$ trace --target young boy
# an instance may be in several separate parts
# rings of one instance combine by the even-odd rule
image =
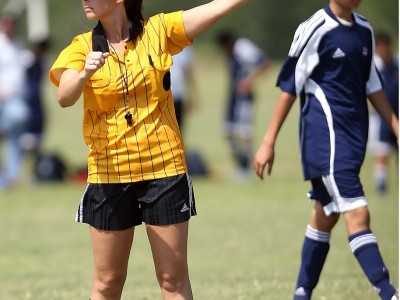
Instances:
[[[294,299],[298,300],[311,299],[312,292],[316,286],[328,252],[330,235],[341,213],[345,219],[350,247],[366,275],[379,295],[384,300],[399,299],[396,291],[389,279],[389,275],[378,248],[377,241],[370,229],[370,218],[367,203],[359,177],[360,169],[364,159],[368,135],[368,118],[367,97],[398,139],[398,121],[389,104],[382,88],[382,81],[373,62],[374,46],[373,30],[367,20],[353,11],[361,1],[353,0],[330,0],[328,6],[320,10],[298,27],[287,59],[280,73],[277,84],[282,90],[271,121],[263,141],[254,158],[254,170],[262,180],[266,164],[270,175],[274,159],[274,145],[279,131],[297,96],[301,99],[300,145],[304,178],[311,181],[310,199],[316,200],[311,213],[310,222],[306,230],[302,253],[302,259]]]

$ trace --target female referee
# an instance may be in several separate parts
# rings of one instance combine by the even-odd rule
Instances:
[[[93,250],[95,275],[91,296],[92,300],[109,300],[120,299],[127,274],[128,261],[133,239],[135,226],[144,222],[152,252],[156,273],[163,299],[193,299],[187,264],[188,219],[196,213],[192,184],[187,172],[184,147],[176,119],[170,87],[170,67],[172,63],[172,56],[191,44],[194,38],[223,16],[242,5],[249,0],[216,0],[189,10],[157,15],[145,20],[142,15],[142,0],[82,0],[83,9],[88,19],[98,21],[97,26],[91,31],[76,36],[68,47],[62,51],[50,70],[50,79],[58,87],[57,98],[61,107],[73,106],[83,93],[84,104],[83,133],[85,142],[89,148],[88,161],[88,184],[76,214],[76,221],[89,224]]]

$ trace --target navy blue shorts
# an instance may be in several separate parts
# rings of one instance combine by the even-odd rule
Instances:
[[[191,179],[186,173],[181,175],[146,181],[127,183],[105,184],[97,184],[89,183],[85,191],[76,214],[75,220],[82,223],[86,223],[100,230],[122,230],[139,225],[143,222],[152,225],[167,225],[179,223],[189,220],[191,216],[196,215],[195,201]]]
[[[367,206],[367,202],[366,199],[359,176],[353,172],[349,171],[336,172],[336,173],[316,178],[311,180],[312,188],[308,194],[308,199],[318,200],[323,206],[325,214],[328,216],[334,213],[343,213],[363,206]]]

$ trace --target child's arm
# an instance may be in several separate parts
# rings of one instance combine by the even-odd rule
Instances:
[[[399,125],[398,120],[392,109],[384,91],[383,90],[379,90],[379,91],[373,93],[369,95],[368,96],[369,99],[372,105],[390,129],[392,130],[396,137],[397,142],[398,140],[398,135]]]
[[[262,143],[256,153],[254,158],[253,165],[255,172],[262,180],[265,167],[268,163],[268,168],[267,172],[269,176],[271,173],[274,160],[274,148],[276,139],[281,127],[285,120],[296,98],[296,97],[286,92],[282,92],[279,97],[272,116],[269,126],[265,135]]]

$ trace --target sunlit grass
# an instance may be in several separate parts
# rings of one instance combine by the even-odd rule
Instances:
[[[217,56],[205,58],[198,56],[196,74],[199,92],[199,103],[197,109],[189,116],[185,134],[186,148],[200,150],[215,176],[211,178],[193,178],[199,216],[193,218],[190,225],[189,258],[190,270],[195,299],[206,300],[259,299],[276,300],[291,299],[300,260],[300,250],[311,207],[305,196],[310,185],[302,181],[297,144],[297,106],[293,109],[278,139],[276,159],[272,176],[262,182],[254,178],[248,182],[236,182],[231,180],[233,165],[230,158],[228,146],[222,135],[221,125],[225,100],[226,86],[221,62]],[[84,189],[84,184],[73,182],[59,184],[27,185],[0,194],[0,300],[36,299],[40,300],[69,299],[88,299],[92,278],[92,258],[87,226],[74,223],[75,211]],[[342,219],[333,233],[331,250],[317,289],[313,298],[339,300],[378,299],[350,251]],[[386,197],[381,197],[375,192],[372,181],[372,160],[368,155],[362,176],[372,215],[372,227],[394,282],[398,283],[398,201],[396,169],[393,165],[390,169],[390,191]],[[61,152],[72,171],[76,166],[85,165],[86,151],[81,135],[81,102],[71,109],[61,109],[55,104],[54,87],[48,86],[46,101],[49,114],[45,150]],[[136,232],[123,299],[161,299],[154,273],[151,255],[143,225]],[[259,82],[256,118],[256,145],[260,142],[275,102],[278,91],[274,88],[276,72],[276,67]]]

